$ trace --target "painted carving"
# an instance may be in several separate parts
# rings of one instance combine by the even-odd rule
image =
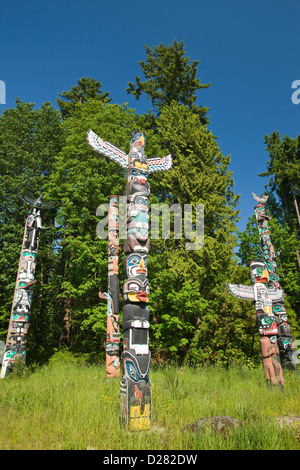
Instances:
[[[150,294],[147,276],[148,271],[147,256],[150,246],[148,220],[150,186],[148,180],[149,174],[159,171],[168,171],[172,165],[172,156],[149,158],[144,154],[145,142],[145,133],[133,131],[130,143],[130,151],[128,155],[120,149],[98,137],[93,131],[89,130],[87,134],[87,140],[92,149],[114,161],[127,171],[127,185],[126,189],[127,205],[126,237],[123,247],[125,255],[124,263],[125,281],[123,287],[123,297],[124,301],[122,325],[123,329],[123,348],[122,357],[123,375],[120,385],[120,421],[122,425],[126,425],[132,430],[149,429],[151,420],[152,405],[151,390],[151,383],[149,375],[151,354],[149,348],[149,328],[150,328],[148,303]]]
[[[118,197],[114,195],[110,197],[108,224],[108,293],[99,293],[99,297],[107,300],[107,326],[106,349],[106,373],[107,377],[120,377],[120,357],[119,349],[120,341],[119,318],[119,298],[120,294],[119,289],[118,266],[119,242],[118,234],[119,230],[118,209]]]
[[[277,268],[277,259],[283,251],[281,250],[276,251],[273,246],[270,235],[268,223],[271,217],[266,214],[265,205],[269,196],[259,197],[254,193],[252,193],[253,197],[258,203],[254,208],[255,210],[257,225],[260,236],[261,251],[269,276],[269,282],[268,286],[270,290],[277,291],[282,290],[280,283],[280,280]],[[279,300],[277,300],[272,303],[272,312],[275,317],[278,329],[277,339],[280,361],[282,366],[292,366],[292,355],[294,351],[293,341],[290,332],[290,328],[284,304],[284,299],[283,297]]]
[[[260,236],[260,240],[262,259],[250,262],[250,275],[252,286],[248,286],[232,284],[227,284],[227,288],[231,294],[241,299],[254,301],[258,332],[260,336],[260,342],[263,366],[266,379],[268,384],[278,385],[283,388],[284,382],[282,371],[282,365],[291,364],[291,358],[293,351],[292,339],[284,305],[284,292],[280,285],[277,270],[276,258],[280,255],[281,251],[275,251],[271,241],[268,224],[270,217],[266,214],[265,205],[269,196],[259,197],[252,192],[253,197],[259,203],[255,207],[256,220]]]
[[[29,205],[33,206],[33,210],[29,215],[26,220],[16,283],[7,336],[5,352],[3,358],[1,373],[1,378],[5,377],[6,373],[12,369],[15,362],[18,358],[24,365],[26,362],[26,351],[33,291],[33,287],[36,281],[35,276],[40,230],[48,228],[42,226],[40,210],[54,208],[55,204],[51,202],[44,202],[41,195],[38,199],[32,199],[26,196],[21,198]]]

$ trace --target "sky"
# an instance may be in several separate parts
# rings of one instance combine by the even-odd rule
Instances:
[[[268,180],[257,175],[265,171],[268,158],[263,137],[277,130],[282,137],[286,134],[293,138],[300,134],[300,104],[293,103],[292,97],[296,90],[291,87],[296,80],[300,81],[300,0],[150,0],[115,0],[110,2],[102,0],[22,0],[2,0],[0,8],[0,79],[5,85],[5,103],[0,102],[0,113],[15,106],[15,98],[41,106],[45,101],[49,101],[56,107],[58,94],[75,86],[81,77],[90,77],[100,81],[104,92],[108,91],[113,103],[127,104],[141,114],[151,109],[151,103],[145,99],[137,100],[126,92],[126,88],[136,75],[143,76],[138,61],[146,60],[145,44],[152,48],[162,43],[169,45],[175,40],[184,42],[186,53],[192,61],[199,60],[197,77],[204,83],[211,83],[210,88],[198,91],[197,104],[209,108],[210,123],[209,128],[216,137],[223,155],[231,155],[230,169],[233,173],[235,194],[240,194],[239,210],[241,218],[237,225],[239,230],[245,230],[249,216],[253,215],[255,202],[251,192],[261,195]]]

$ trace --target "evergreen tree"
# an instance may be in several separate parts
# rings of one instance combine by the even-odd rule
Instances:
[[[86,103],[90,99],[95,99],[99,100],[103,104],[108,103],[112,100],[108,98],[109,94],[108,92],[103,93],[102,89],[101,91],[102,86],[101,82],[89,77],[83,77],[78,80],[78,84],[76,86],[72,86],[70,90],[58,94],[64,99],[57,98],[57,102],[60,108],[62,114],[63,120],[71,116],[75,109],[76,104],[82,104]]]
[[[233,194],[233,175],[228,169],[231,156],[223,156],[212,133],[207,130],[206,126],[201,125],[200,117],[185,106],[174,102],[164,107],[157,122],[162,149],[167,148],[174,158],[173,169],[165,173],[151,176],[151,202],[166,202],[170,205],[177,203],[183,208],[183,204],[191,204],[195,215],[197,205],[204,204],[204,246],[195,250],[186,250],[188,238],[163,240],[151,240],[151,250],[148,258],[149,272],[148,276],[151,288],[150,305],[153,320],[151,330],[151,338],[156,355],[160,357],[187,358],[192,362],[228,362],[246,357],[253,350],[252,339],[253,334],[251,309],[245,306],[231,307],[238,305],[227,293],[225,284],[237,270],[233,252],[236,241],[236,228],[235,224],[238,219],[238,212],[235,208],[239,197]]]
[[[61,200],[56,221],[60,228],[60,232],[57,244],[60,257],[60,268],[53,279],[53,288],[57,301],[57,315],[60,319],[62,344],[90,358],[103,358],[105,353],[106,325],[107,304],[99,299],[98,292],[107,290],[108,274],[107,260],[108,246],[107,240],[97,239],[96,230],[99,219],[96,215],[97,207],[108,202],[110,194],[125,195],[126,179],[121,168],[117,165],[93,151],[88,145],[86,139],[87,130],[91,129],[104,139],[128,152],[131,133],[136,126],[136,117],[132,111],[117,105],[104,104],[99,100],[89,100],[83,105],[77,103],[71,117],[63,120],[63,127],[68,137],[65,145],[55,158],[54,171],[46,184],[48,198]]]
[[[186,106],[201,117],[201,124],[205,124],[209,121],[206,115],[208,108],[201,107],[196,106],[197,90],[207,88],[211,84],[201,84],[200,79],[196,77],[199,61],[194,61],[190,64],[190,58],[185,56],[186,53],[183,41],[179,43],[175,40],[169,47],[162,43],[152,49],[149,46],[145,45],[147,60],[139,62],[146,81],[142,81],[140,76],[135,75],[135,83],[130,82],[126,92],[132,95],[138,100],[143,92],[151,102],[156,113],[160,114],[163,106],[171,104],[174,100]]]
[[[51,173],[55,154],[59,152],[64,142],[64,136],[60,124],[61,114],[49,103],[44,103],[39,109],[34,109],[34,103],[23,103],[17,98],[15,108],[5,110],[0,117],[0,189],[1,193],[0,204],[0,278],[1,282],[0,303],[1,339],[5,341],[11,308],[26,218],[29,212],[27,206],[22,200],[20,196],[25,195],[35,199],[41,194],[45,194],[44,190],[45,184]],[[41,232],[36,275],[37,283],[34,288],[32,323],[30,330],[29,351],[35,341],[33,334],[35,321],[39,319],[34,315],[42,309],[43,285],[47,283],[47,277],[53,267],[54,257],[49,254],[53,237],[53,229]],[[53,224],[54,211],[43,211],[42,215],[43,225],[48,226]],[[41,329],[44,335],[45,330]]]
[[[295,234],[290,229],[288,225],[280,223],[276,218],[272,218],[268,223],[272,242],[275,251],[283,250],[281,254],[276,260],[278,269],[278,273],[280,277],[280,283],[285,292],[285,302],[288,307],[288,316],[294,330],[297,329],[297,317],[299,321],[300,305],[299,306],[300,291],[300,274],[295,261],[295,253],[297,245],[297,240]],[[237,254],[241,261],[242,265],[249,266],[250,262],[255,259],[261,258],[260,241],[259,233],[257,227],[255,215],[248,219],[246,230],[238,234],[239,242],[239,250]]]
[[[270,158],[267,164],[267,171],[258,176],[269,176],[269,180],[268,187],[269,191],[275,193],[279,199],[279,203],[284,215],[284,220],[299,241],[300,235],[300,219],[299,206],[300,200],[299,196],[300,192],[300,135],[293,139],[285,135],[282,140],[277,130],[269,136],[265,136],[266,149],[269,153]],[[295,247],[297,258],[296,262],[300,268],[300,256],[299,252],[300,248],[299,243]]]

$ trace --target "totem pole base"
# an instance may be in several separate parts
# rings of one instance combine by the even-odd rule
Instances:
[[[130,431],[149,430],[151,422],[151,410],[152,406],[151,399],[151,382],[149,378],[147,381],[139,381],[137,382],[132,380],[126,376],[124,376],[121,381],[120,388],[120,424],[125,427],[126,425]]]

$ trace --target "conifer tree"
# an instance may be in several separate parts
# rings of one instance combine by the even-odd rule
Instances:
[[[60,255],[60,268],[53,280],[53,287],[57,301],[57,314],[61,321],[61,341],[65,345],[89,358],[93,357],[99,360],[105,353],[104,347],[106,331],[106,304],[98,298],[98,291],[107,291],[107,240],[100,240],[95,232],[100,219],[96,216],[97,206],[108,203],[110,194],[125,194],[126,179],[120,167],[101,157],[88,146],[86,139],[87,130],[91,129],[104,139],[129,152],[129,143],[132,130],[136,127],[136,118],[133,112],[119,105],[104,104],[99,100],[90,99],[83,106],[78,102],[72,113],[72,117],[64,120],[62,126],[67,135],[66,143],[55,159],[54,170],[46,185],[48,198],[61,200],[56,221],[60,228],[60,233],[57,242],[57,249]]]
[[[233,193],[233,177],[228,168],[231,156],[223,156],[212,133],[201,122],[199,115],[193,113],[188,107],[174,101],[168,106],[164,106],[157,122],[160,133],[161,146],[173,154],[173,168],[167,173],[158,177],[152,176],[152,202],[167,202],[171,205],[177,202],[183,208],[183,204],[191,204],[195,213],[197,204],[204,206],[204,245],[199,249],[190,251],[186,249],[187,238],[151,241],[151,250],[149,256],[149,280],[151,288],[150,310],[153,316],[152,337],[154,347],[161,356],[167,357],[171,354],[178,359],[188,357],[190,361],[215,362],[229,361],[247,356],[252,346],[252,325],[249,315],[250,310],[241,306],[232,309],[233,303],[226,292],[225,283],[237,269],[233,253],[233,249],[236,243],[236,222],[238,218],[237,204],[238,196]],[[244,343],[241,348],[241,330]]]
[[[268,188],[270,192],[275,193],[279,199],[279,203],[284,215],[284,220],[288,225],[290,229],[295,235],[298,241],[300,237],[300,200],[299,196],[300,192],[300,135],[293,139],[286,135],[281,139],[279,132],[275,131],[269,136],[265,135],[266,149],[269,153],[270,158],[267,163],[267,171],[258,176],[269,176]],[[300,268],[300,247],[298,243],[295,250],[297,258],[296,262]]]
[[[44,103],[40,108],[34,109],[34,103],[24,103],[17,98],[15,107],[4,111],[0,117],[0,190],[1,194],[0,203],[0,281],[1,286],[0,297],[0,303],[1,339],[5,341],[10,313],[24,230],[25,219],[28,215],[27,205],[22,201],[21,196],[25,195],[35,199],[41,194],[45,195],[44,189],[46,181],[51,173],[55,154],[59,152],[64,142],[64,136],[60,124],[61,114],[49,103]],[[54,228],[46,231],[42,231],[40,237],[40,244],[36,274],[37,283],[34,288],[32,324],[29,334],[31,338],[28,350],[29,356],[34,342],[35,323],[41,320],[37,314],[42,308],[42,297],[44,303],[47,297],[43,293],[48,281],[48,275],[53,268],[54,256],[50,256]],[[42,215],[43,225],[48,226],[53,225],[54,211],[44,211]]]
[[[90,99],[96,99],[103,103],[109,103],[111,100],[108,92],[104,92],[101,90],[102,86],[101,82],[92,78],[88,77],[82,77],[78,82],[76,86],[72,86],[69,91],[65,91],[59,94],[63,99],[57,98],[57,102],[60,108],[62,115],[63,119],[71,116],[74,111],[77,104],[83,104]]]
[[[204,89],[210,86],[210,84],[201,84],[200,79],[196,77],[199,61],[194,61],[190,64],[190,59],[186,54],[183,41],[179,43],[175,39],[172,44],[168,46],[162,43],[152,49],[149,46],[145,45],[147,61],[138,61],[146,80],[142,81],[140,76],[135,75],[135,83],[130,82],[126,92],[133,95],[138,100],[143,92],[151,102],[155,112],[159,115],[163,106],[171,104],[173,100],[186,106],[201,117],[201,123],[205,124],[209,121],[206,115],[208,108],[196,105],[197,90]]]

